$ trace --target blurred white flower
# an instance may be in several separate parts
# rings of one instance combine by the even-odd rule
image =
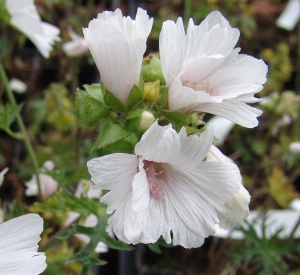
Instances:
[[[18,79],[14,78],[12,78],[9,82],[9,86],[11,89],[12,90],[17,93],[21,93],[19,94],[26,92],[27,88],[27,85],[25,83]]]
[[[7,167],[1,171],[0,174],[0,188],[2,184],[3,183],[5,174],[8,172],[9,168]]]
[[[170,125],[163,127],[154,122],[135,146],[135,154],[115,153],[90,160],[87,164],[93,182],[100,188],[110,190],[107,194],[101,197],[100,201],[108,205],[107,213],[112,214],[108,222],[116,236],[125,243],[155,243],[161,235],[166,242],[181,245],[186,248],[198,247],[203,244],[204,239],[215,232],[215,225],[219,223],[218,212],[222,213],[226,212],[225,203],[230,201],[240,188],[241,176],[238,168],[234,163],[227,161],[210,161],[204,160],[213,142],[213,132],[209,127],[201,136],[195,135],[187,136],[184,126],[178,134]]]
[[[90,180],[81,180],[75,192],[75,196],[80,197],[85,188],[86,190],[87,188],[87,197],[90,198],[100,198],[102,191],[101,189],[95,187]],[[64,222],[64,226],[67,227],[69,226],[76,220],[80,217],[80,214],[76,212],[70,211],[68,214],[66,221]],[[85,221],[83,225],[87,227],[93,227],[97,225],[98,221],[97,217],[94,214],[90,214]],[[95,250],[96,253],[104,253],[108,251],[108,247],[102,242],[99,242],[96,247]],[[87,235],[81,234],[75,234],[74,236],[76,237],[84,243],[87,244],[90,240],[90,239]]]
[[[220,12],[214,11],[207,16],[206,18],[199,26],[195,26],[191,18],[185,35],[182,19],[179,17],[176,23],[172,21],[168,20],[164,22],[160,36],[160,54],[162,69],[169,91],[169,108],[172,110],[178,110],[184,113],[194,110],[219,115],[245,127],[251,128],[258,125],[257,117],[263,112],[250,106],[245,103],[254,103],[259,100],[253,95],[261,90],[266,80],[267,66],[263,61],[244,54],[239,54],[240,48],[234,49],[239,37],[239,30],[231,27],[228,21],[224,18]]]
[[[56,41],[61,41],[59,36],[60,30],[56,27],[48,23],[42,22],[34,4],[34,0],[6,0],[6,6],[8,11],[11,15],[10,23],[18,29],[28,37],[33,43],[44,57],[48,58],[52,49],[53,45]]]
[[[50,176],[46,174],[40,173],[39,176],[40,185],[41,189],[41,193],[44,198],[46,198],[55,192],[57,192],[56,191],[58,187],[58,182],[56,181]],[[25,182],[25,184],[27,188],[25,191],[25,195],[28,196],[34,196],[38,195],[38,186],[37,182],[36,177],[35,175],[32,175],[32,177],[29,181]]]
[[[276,22],[277,26],[278,26],[285,29],[290,31],[294,29],[298,22],[300,18],[300,0],[289,0],[289,1],[284,10]]]
[[[43,230],[43,220],[38,214],[28,214],[10,220],[1,224],[0,225],[0,275],[37,275],[43,272],[47,266],[45,262],[46,258],[43,252],[37,252],[40,235]]]
[[[135,20],[133,20],[129,17],[123,17],[121,10],[118,9],[113,12],[106,11],[99,13],[97,18],[90,21],[88,28],[83,29],[84,36],[89,46],[91,53],[100,72],[100,77],[106,88],[111,92],[120,100],[125,104],[133,85],[138,85],[141,71],[142,59],[146,49],[146,41],[152,27],[153,19],[150,19],[146,11],[140,8],[138,8]]]
[[[68,28],[69,34],[72,40],[63,44],[63,50],[69,57],[80,55],[84,53],[89,50],[88,44],[84,38],[76,34],[72,29],[73,28]]]
[[[292,153],[299,154],[300,154],[300,142],[293,142],[289,145],[289,149]]]

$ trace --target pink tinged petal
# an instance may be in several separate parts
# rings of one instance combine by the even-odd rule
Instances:
[[[172,129],[172,125],[170,124],[166,126],[162,127],[158,125],[157,121],[153,123],[143,135],[140,141],[136,144],[135,149],[135,154],[143,157],[145,160],[152,161],[159,163],[173,162],[174,160],[178,159],[180,152],[180,141],[178,135],[174,129]]]
[[[241,222],[248,216],[249,212],[250,195],[243,185],[241,185],[239,190],[230,201],[226,202],[225,207],[225,212],[219,212],[218,215],[220,222],[219,226],[223,229],[232,229],[237,224]]]
[[[249,106],[243,102],[243,98],[238,98],[225,100],[221,103],[207,103],[199,104],[193,109],[195,110],[221,116],[230,120],[240,125],[249,128],[257,127],[258,123],[257,117],[264,113],[260,110]]]
[[[132,184],[134,177],[138,172],[138,161],[137,156],[133,155],[126,154],[120,153],[115,153],[117,154],[112,154],[90,160],[87,164],[89,172],[91,175],[91,179],[95,184],[99,188],[103,189],[112,190],[102,197],[100,201],[108,205],[107,213],[112,213],[115,209],[124,205],[125,198],[129,197],[131,193]]]
[[[150,200],[150,195],[148,182],[147,177],[147,175],[144,169],[144,165],[143,161],[140,161],[139,167],[139,171],[134,177],[132,184],[132,207],[133,211],[138,212],[139,212],[147,208],[149,204]]]
[[[40,235],[43,230],[43,220],[38,214],[27,214],[8,221],[0,225],[0,274],[3,275],[11,274],[18,275],[37,275],[46,269],[46,258],[43,253],[37,252]]]
[[[203,103],[208,102],[212,102],[212,99],[209,93],[207,93],[204,91],[196,91],[189,87],[183,86],[181,81],[177,78],[174,78],[172,84],[169,89],[169,109],[172,110],[180,110],[184,108],[189,107],[191,110],[195,104],[199,102]]]

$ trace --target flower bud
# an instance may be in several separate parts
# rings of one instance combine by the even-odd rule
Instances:
[[[142,74],[145,80],[150,81],[154,81],[158,79],[162,84],[165,84],[165,80],[162,71],[161,62],[159,58],[152,54],[143,59]]]
[[[153,114],[148,111],[143,111],[140,121],[139,125],[139,129],[142,131],[143,131],[147,130],[155,121],[155,118]]]
[[[159,80],[155,80],[157,81],[149,82],[144,83],[144,98],[147,102],[152,103],[157,102],[159,96],[159,92],[160,82]]]

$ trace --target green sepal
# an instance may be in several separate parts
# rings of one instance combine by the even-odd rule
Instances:
[[[139,129],[139,125],[141,118],[142,114],[144,111],[144,109],[135,109],[131,111],[130,111],[125,118],[124,122],[126,127],[132,131],[136,133],[140,133],[141,132]]]
[[[106,116],[108,113],[108,109],[105,104],[104,101],[100,85],[94,84],[92,85],[84,85],[85,91],[77,89],[76,96],[76,104],[75,104],[77,119],[83,124],[88,127],[91,127],[97,124],[101,118]]]
[[[4,0],[0,0],[0,8],[1,6],[0,13],[0,21],[5,23],[5,24],[13,26],[10,23],[11,19],[11,15],[9,11],[8,11],[6,7],[6,2],[8,2]],[[14,25],[13,27],[15,27]]]
[[[160,89],[160,93],[157,105],[161,108],[162,108],[162,109],[167,107],[168,101],[168,88],[165,86],[161,86]]]
[[[122,101],[121,101],[111,92],[107,90],[106,90],[104,94],[104,98],[105,104],[114,110],[119,111],[125,111],[125,106]]]
[[[108,123],[110,122],[105,122],[102,127],[94,148],[94,150],[97,150],[99,154],[103,155],[104,154],[121,152],[128,153],[132,153],[135,145],[138,141],[137,136],[133,133],[129,131],[124,127],[118,124]]]
[[[162,110],[161,109],[161,113],[171,122],[175,124],[183,124],[184,119],[184,115],[183,117],[182,113],[176,111]]]
[[[130,110],[135,108],[142,103],[143,99],[143,94],[142,90],[141,90],[135,85],[134,85],[129,94],[126,106],[126,110]]]

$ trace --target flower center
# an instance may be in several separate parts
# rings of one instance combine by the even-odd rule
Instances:
[[[150,194],[151,196],[157,199],[161,199],[164,197],[164,193],[162,188],[164,172],[161,164],[150,161],[144,161],[145,169],[147,176]]]
[[[205,79],[202,81],[193,81],[189,79],[186,79],[182,81],[182,85],[187,87],[191,88],[196,91],[204,91],[207,93],[208,93],[213,96],[214,95],[216,95],[216,92],[211,85],[210,86],[209,80],[206,76]]]

